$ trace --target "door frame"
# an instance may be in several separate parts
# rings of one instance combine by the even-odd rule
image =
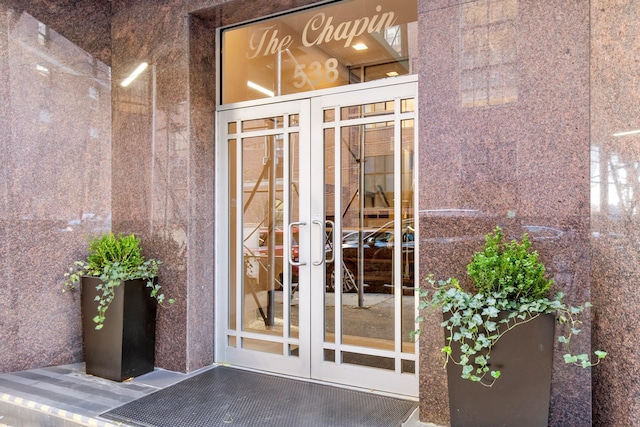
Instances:
[[[415,126],[417,135],[417,76],[411,75],[316,91],[219,106],[216,113],[215,200],[215,292],[215,362],[227,362],[226,343],[228,310],[226,306],[229,284],[228,266],[229,254],[226,238],[228,229],[228,205],[222,201],[228,200],[228,182],[229,166],[226,160],[228,152],[225,136],[226,132],[220,126],[220,112],[265,106],[270,109],[275,106],[287,106],[307,100],[310,112],[319,110],[320,114],[310,117],[307,123],[310,140],[310,150],[303,149],[302,122],[300,137],[300,161],[311,165],[311,159],[318,155],[323,144],[321,112],[334,100],[347,98],[351,93],[363,92],[378,88],[395,87],[410,83],[415,85],[412,96],[416,99]],[[308,367],[291,365],[282,367],[282,356],[271,357],[269,353],[250,354],[240,358],[243,364],[251,366],[258,356],[261,360],[260,368],[280,374],[298,376],[315,381],[336,383],[349,386],[379,390],[381,382],[371,375],[373,368],[365,368],[352,365],[345,366],[322,360],[324,315],[312,307],[310,301],[325,297],[319,293],[325,290],[316,286],[310,290],[300,289],[300,365],[306,363]],[[418,396],[419,361],[418,346],[415,345],[415,374],[399,376],[394,387],[386,387],[385,392],[412,397]],[[320,256],[316,247],[309,247],[308,242],[300,241],[300,246],[307,245],[309,251],[306,270],[309,276],[315,271],[312,262]],[[317,232],[311,223],[312,219],[318,217],[318,211],[304,213],[308,220],[308,235]],[[315,210],[319,206],[324,206],[324,201],[301,200],[301,204]],[[419,255],[415,252],[415,272],[419,272],[418,263]],[[418,168],[414,166],[414,182],[418,183]],[[356,104],[368,102],[355,95]],[[309,343],[306,351],[302,351],[303,343]],[[414,153],[417,153],[417,137],[414,144]],[[413,163],[417,166],[417,155]],[[301,210],[299,218],[304,218]],[[417,199],[417,190],[413,197]],[[376,98],[375,94],[369,98]]]
[[[342,315],[335,314],[335,343],[324,343],[324,305],[317,304],[311,306],[311,375],[314,379],[377,390],[384,390],[391,393],[414,397],[418,397],[418,346],[414,345],[415,370],[414,374],[402,373],[401,360],[396,359],[395,372],[351,364],[331,362],[323,360],[324,350],[353,352],[383,357],[387,351],[361,347],[340,343]],[[390,120],[388,115],[346,120],[340,120],[339,107],[345,106],[370,104],[393,99],[417,98],[417,79],[408,82],[377,85],[373,88],[363,88],[358,91],[357,96],[351,96],[350,91],[342,91],[311,98],[312,110],[311,158],[315,159],[322,158],[324,149],[323,130],[329,128],[341,129],[340,125],[349,126],[371,123],[378,123],[383,119]],[[393,268],[394,283],[398,284],[394,297],[394,315],[395,325],[393,353],[397,356],[402,352],[402,332],[400,314],[402,310],[402,280],[400,268]],[[316,218],[323,215],[325,198],[317,195],[316,200],[312,198],[311,218]],[[401,154],[394,156],[395,184],[394,193],[400,197],[401,173],[400,161]],[[414,137],[417,136],[417,101],[414,113],[400,114],[400,102],[397,102],[394,119],[400,123],[406,116],[414,116]],[[323,289],[318,286],[312,286],[311,301],[324,301]],[[329,108],[336,108],[334,122],[323,123],[323,111]],[[394,218],[401,222],[402,214],[402,203],[394,203]],[[343,211],[340,194],[336,190],[335,205],[335,213]],[[342,307],[342,292],[334,292],[335,307]],[[336,220],[333,236],[342,236],[342,223]],[[312,277],[322,276],[321,266],[311,265]],[[394,125],[394,141],[401,141],[401,129]],[[341,150],[335,149],[335,165],[341,165]],[[399,260],[402,250],[402,245],[397,243],[394,247],[395,255]],[[341,251],[335,251],[335,265],[341,264]],[[334,134],[336,147],[340,145],[341,134],[337,130]],[[417,190],[413,199],[414,213],[417,214]],[[418,271],[418,255],[414,253],[414,271]],[[314,251],[318,245],[311,247],[313,260],[320,256]],[[417,168],[414,167],[414,183],[417,183]],[[414,154],[417,150],[417,138],[414,138]],[[321,167],[320,162],[314,162],[312,166]],[[399,234],[401,227],[397,226],[394,231]],[[337,274],[336,283],[342,282]],[[396,236],[395,242],[403,241]],[[417,297],[414,302],[417,311]],[[418,163],[414,156],[414,166]],[[374,89],[385,89],[378,92]],[[407,359],[413,356],[406,355]]]
[[[226,303],[228,299],[230,286],[229,274],[230,266],[230,251],[228,245],[230,228],[228,207],[229,193],[228,177],[231,172],[229,163],[225,161],[228,157],[227,130],[220,125],[221,118],[231,116],[239,121],[259,117],[270,117],[289,114],[298,114],[300,124],[294,128],[298,130],[299,140],[308,139],[311,127],[309,118],[310,102],[308,98],[299,99],[226,110],[216,115],[217,126],[216,173],[216,202],[216,243],[216,285],[215,358],[216,362],[232,360],[240,366],[249,367],[305,378],[310,377],[310,347],[301,343],[310,343],[308,317],[299,316],[299,335],[297,339],[282,337],[273,338],[274,342],[282,342],[283,348],[290,344],[298,344],[299,352],[298,357],[287,357],[286,364],[282,364],[285,356],[263,352],[255,352],[227,346],[226,341],[228,334],[234,334],[233,330],[226,329],[230,310]],[[303,218],[309,216],[309,188],[300,187],[299,216]],[[308,289],[299,287],[299,313],[310,313]],[[284,134],[288,141],[290,126],[284,125],[282,129],[267,130],[257,132],[275,135]],[[244,331],[236,324],[236,334],[249,339],[265,339],[259,335]],[[310,160],[308,147],[303,147],[300,143],[300,163],[309,164]],[[243,184],[243,167],[235,171],[236,186],[239,191]],[[310,281],[308,269],[299,268],[298,273],[299,282]],[[307,237],[301,232],[299,248],[309,247]],[[236,297],[236,313],[242,313],[242,297]],[[288,247],[283,250],[283,264],[287,259],[291,251]],[[281,297],[289,299],[290,287],[286,286]],[[289,165],[289,151],[284,149],[284,163]],[[287,174],[282,185],[289,189],[290,182]],[[238,264],[235,277],[242,277],[240,270],[244,267]],[[300,256],[309,265],[308,254],[304,251]],[[291,222],[287,212],[282,221],[287,224]],[[285,191],[283,204],[288,206],[289,200]],[[288,272],[284,271],[284,282],[288,283]],[[303,179],[303,184],[309,186],[309,179]],[[239,136],[237,142],[239,146],[243,136]],[[237,205],[241,210],[242,202],[237,201]],[[238,224],[238,233],[243,225]],[[237,134],[242,135],[242,131],[238,129]],[[289,232],[287,225],[283,232]],[[289,330],[289,325],[282,327]]]

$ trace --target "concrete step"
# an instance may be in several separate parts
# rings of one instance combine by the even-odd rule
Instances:
[[[2,394],[0,402],[0,427],[73,427],[82,426],[105,427],[116,427],[115,425],[98,419],[69,412],[65,410],[55,408],[32,401],[5,394]]]
[[[88,375],[84,371],[84,364],[73,364],[4,374],[0,374],[0,427],[71,427],[75,426],[116,427],[116,424],[99,418],[100,414],[173,384],[189,376],[184,374],[157,369],[150,373],[125,382],[119,383]],[[117,427],[128,427],[119,423]]]

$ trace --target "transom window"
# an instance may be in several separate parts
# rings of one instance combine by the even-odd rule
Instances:
[[[316,90],[414,73],[413,64],[417,54],[417,0],[346,0],[341,2],[313,8],[245,25],[222,30],[221,41],[222,70],[221,77],[221,103],[224,104]]]

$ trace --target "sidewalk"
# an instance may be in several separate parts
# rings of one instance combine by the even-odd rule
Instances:
[[[115,382],[84,374],[84,364],[74,364],[5,374],[0,374],[0,427],[68,427],[81,426],[104,427],[129,427],[124,424],[115,424],[99,417],[99,414],[169,386],[211,368],[207,367],[201,370],[186,374],[158,369],[150,373],[122,383]],[[401,427],[425,427],[434,425],[418,422],[417,410]]]

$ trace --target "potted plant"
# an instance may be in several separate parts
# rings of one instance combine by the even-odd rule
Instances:
[[[140,240],[132,234],[116,236],[110,232],[89,240],[88,259],[76,261],[65,275],[66,279],[64,291],[76,289],[76,284],[81,283],[81,298],[84,353],[87,373],[116,381],[122,381],[128,378],[138,376],[153,370],[155,358],[155,329],[156,303],[164,304],[165,298],[157,282],[158,268],[161,262],[154,259],[145,260],[141,252]]]
[[[556,320],[564,327],[564,333],[556,339],[566,346],[565,362],[585,367],[595,366],[606,356],[605,352],[595,351],[596,361],[592,362],[587,354],[571,354],[570,343],[572,336],[580,333],[581,316],[590,305],[572,306],[563,303],[564,293],[556,293],[551,299],[548,294],[554,282],[545,277],[545,267],[538,259],[538,253],[530,250],[529,238],[525,233],[520,241],[505,242],[501,227],[486,235],[484,250],[475,253],[466,269],[473,282],[473,289],[465,290],[455,278],[437,281],[430,275],[426,279],[431,289],[420,289],[420,310],[436,306],[442,310],[446,345],[442,348],[446,361],[452,426],[479,426],[516,425],[546,426],[548,422],[551,374],[555,325]],[[416,322],[425,321],[421,315]]]

